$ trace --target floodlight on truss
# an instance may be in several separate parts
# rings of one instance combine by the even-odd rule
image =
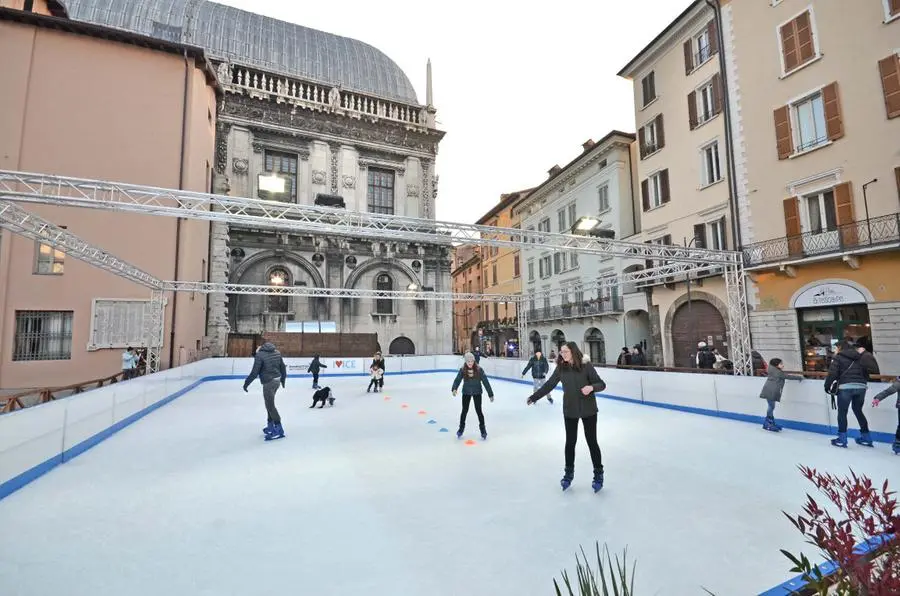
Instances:
[[[375,241],[417,242],[448,246],[463,242],[474,245],[514,247],[529,250],[538,242],[544,250],[567,251],[648,260],[664,265],[600,280],[599,284],[619,285],[631,278],[647,285],[672,282],[678,274],[723,272],[726,285],[731,356],[739,375],[752,370],[745,281],[741,254],[737,252],[658,244],[629,242],[582,236],[374,214],[319,207],[143,186],[40,174],[0,171],[0,199],[15,201],[207,220],[303,234],[365,238]],[[397,298],[446,299],[447,293],[407,292]],[[215,284],[198,291],[215,292],[241,292],[230,284]],[[182,292],[187,282],[163,282],[164,288]],[[489,295],[489,301],[513,301],[502,295]],[[357,297],[363,297],[362,290],[355,290]],[[542,291],[541,296],[554,294]],[[266,294],[272,289],[264,286]]]
[[[333,208],[167,189],[123,183],[0,170],[0,198],[17,201],[217,221],[283,231],[407,242],[421,242],[449,246],[463,241],[475,245],[525,248],[529,245],[540,244],[542,249],[562,249],[581,253],[667,261],[677,260],[715,265],[733,265],[742,261],[740,253],[693,247],[683,247],[606,239],[598,237],[439,221],[417,218],[359,212]]]

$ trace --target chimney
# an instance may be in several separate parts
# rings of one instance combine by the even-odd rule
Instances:
[[[585,152],[593,148],[596,143],[591,139],[586,140],[582,145],[583,149]]]
[[[562,169],[559,165],[555,165],[548,170],[549,177],[553,178],[552,177],[559,173]]]

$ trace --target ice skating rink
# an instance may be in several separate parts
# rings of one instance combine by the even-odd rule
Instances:
[[[563,464],[562,400],[525,407],[529,386],[495,380],[496,401],[485,405],[489,438],[481,442],[474,410],[470,411],[465,441],[455,439],[460,399],[450,397],[451,374],[387,376],[384,394],[365,394],[366,378],[322,378],[337,395],[336,407],[311,410],[310,380],[292,377],[277,399],[287,438],[263,442],[264,410],[258,382],[245,395],[238,380],[211,380],[0,501],[0,593],[5,596],[194,595],[243,595],[277,593],[317,596],[354,594],[480,596],[554,594],[552,580],[564,568],[573,571],[578,545],[591,550],[596,539],[618,552],[626,547],[637,562],[637,594],[702,595],[704,587],[719,595],[755,594],[792,577],[781,547],[818,556],[781,514],[798,512],[811,488],[795,467],[801,463],[840,473],[852,468],[879,481],[900,479],[899,461],[887,447],[835,449],[827,436],[787,430],[776,436],[750,424],[600,399],[599,437],[606,469],[606,487],[597,495],[590,489],[591,467],[583,437],[579,440],[574,486],[564,494],[559,487]]]

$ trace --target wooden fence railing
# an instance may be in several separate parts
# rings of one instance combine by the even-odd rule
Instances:
[[[113,375],[76,384],[64,386],[33,389],[5,396],[0,396],[0,413],[6,413],[27,407],[23,401],[35,401],[29,397],[37,397],[36,403],[46,403],[68,395],[59,396],[59,394],[70,392],[69,395],[79,394],[87,390],[100,387],[121,381],[122,372]]]

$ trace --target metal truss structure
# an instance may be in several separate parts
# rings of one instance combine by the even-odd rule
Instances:
[[[161,344],[165,291],[238,294],[277,294],[307,297],[359,299],[384,298],[435,301],[511,302],[518,304],[520,342],[527,341],[526,299],[562,296],[563,288],[533,295],[511,294],[457,294],[418,290],[384,291],[344,288],[288,287],[222,283],[159,280],[70,233],[14,205],[10,201],[215,221],[299,234],[363,238],[378,242],[416,242],[448,246],[463,244],[534,249],[537,243],[543,249],[620,257],[651,262],[651,266],[638,271],[605,276],[581,288],[588,292],[630,283],[640,286],[668,283],[681,276],[709,274],[711,269],[723,271],[726,284],[731,357],[739,374],[752,371],[745,281],[742,256],[735,252],[613,240],[584,236],[356,212],[345,210],[77,178],[0,170],[0,226],[53,246],[74,257],[151,289],[151,305],[143,323],[148,345],[148,370],[158,371],[160,346],[148,344]]]

